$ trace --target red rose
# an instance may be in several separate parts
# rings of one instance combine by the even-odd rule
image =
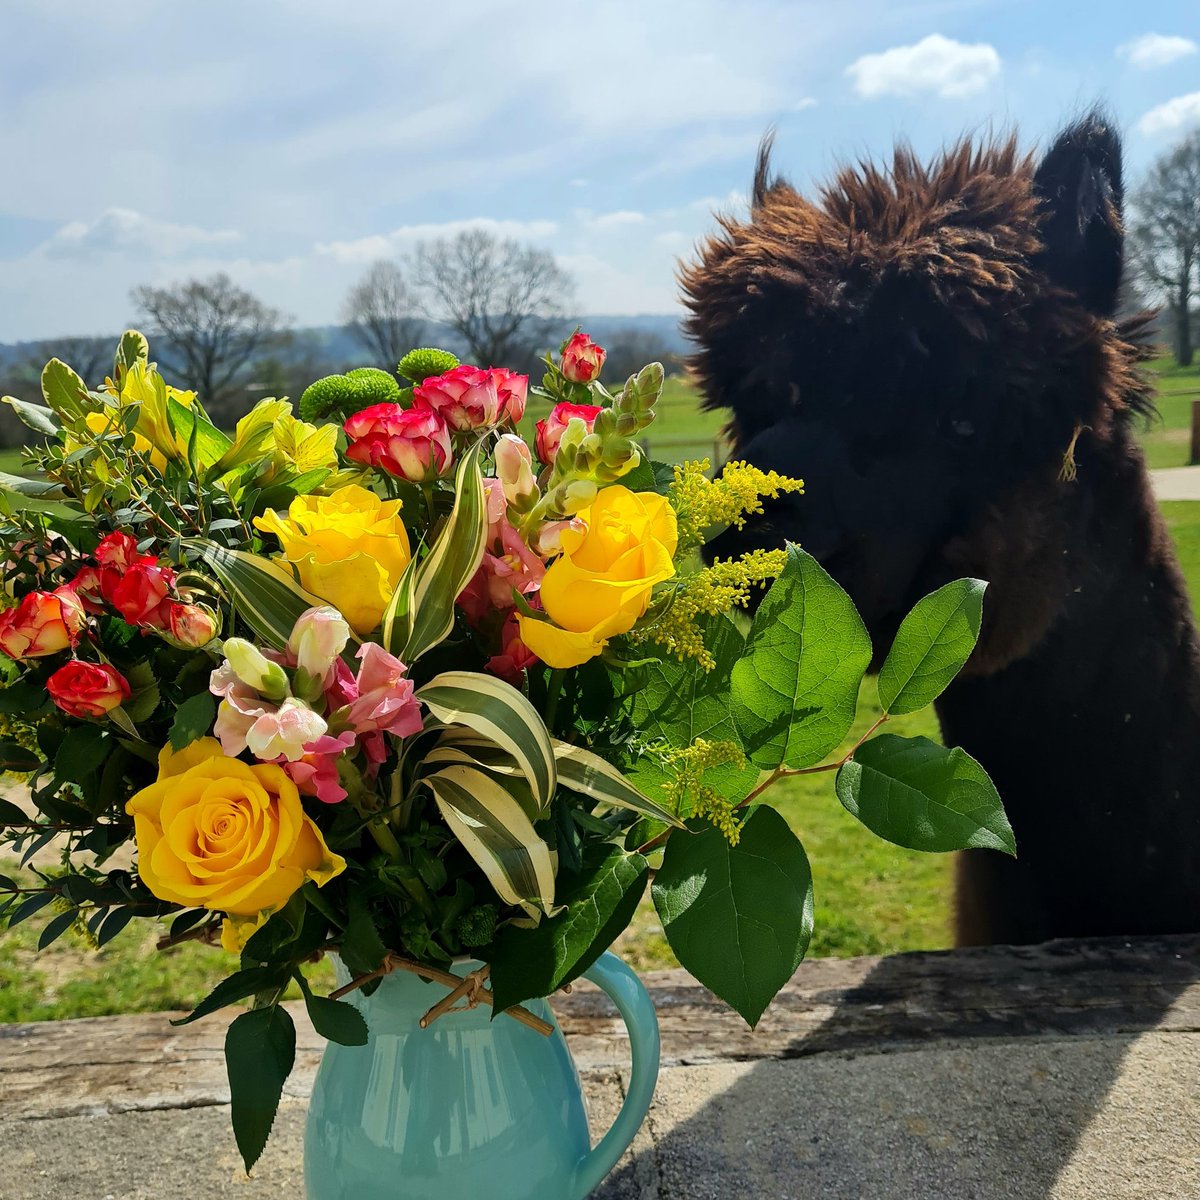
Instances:
[[[536,448],[539,459],[548,465],[553,462],[560,442],[569,421],[573,418],[578,418],[584,421],[588,432],[592,432],[595,421],[601,410],[601,405],[579,405],[561,401],[553,409],[548,417],[536,423]]]
[[[19,660],[55,654],[75,644],[86,620],[86,615],[78,598],[70,588],[62,587],[53,592],[34,592],[25,596],[16,608],[0,612],[0,649],[11,658]]]
[[[100,718],[130,698],[131,688],[126,679],[111,666],[72,660],[51,675],[46,684],[47,690],[55,704],[68,715],[80,718]]]
[[[525,670],[539,662],[538,658],[522,641],[519,634],[519,624],[514,612],[507,619],[502,629],[500,638],[502,648],[500,653],[491,657],[486,664],[486,670],[517,688],[521,687]]]
[[[115,532],[106,536],[97,547],[94,555],[98,565],[95,577],[101,596],[120,610],[122,605],[114,599],[117,589],[131,572],[139,568],[158,571],[167,590],[174,585],[175,574],[170,568],[160,567],[156,556],[140,553],[134,538],[125,533]],[[84,568],[79,577],[88,594],[88,600],[92,601],[91,592],[95,584],[88,568]],[[136,623],[132,618],[126,616],[127,622]],[[130,593],[126,591],[125,596],[128,603]]]
[[[453,453],[446,422],[436,410],[420,406],[406,410],[394,403],[380,403],[355,413],[343,425],[350,444],[345,455],[351,460],[382,469],[399,478],[418,483],[443,474],[453,463]]]
[[[158,611],[167,597],[174,574],[159,567],[154,559],[134,564],[107,593],[107,598],[129,624],[136,625],[146,624],[157,627],[165,623],[166,613]]]
[[[606,350],[597,344],[585,333],[577,332],[570,339],[563,348],[561,366],[562,373],[568,380],[578,383],[589,383],[598,377],[606,357]]]
[[[491,373],[495,379],[500,406],[501,419],[507,418],[515,426],[523,416],[526,406],[528,387],[528,377],[504,368],[493,368]]]

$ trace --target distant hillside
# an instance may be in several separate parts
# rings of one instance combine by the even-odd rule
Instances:
[[[625,315],[597,314],[565,320],[561,324],[561,337],[567,337],[576,325],[580,325],[597,341],[604,344],[622,331],[633,330],[660,337],[671,353],[687,353],[688,345],[681,332],[679,316],[672,314],[647,314]],[[334,364],[350,364],[363,357],[363,352],[344,326],[330,325],[292,329],[291,345],[272,356],[286,364],[314,358]],[[11,364],[27,361],[38,346],[53,346],[54,338],[36,342],[0,343],[0,370]],[[459,339],[450,329],[429,321],[425,341],[458,353],[463,349]],[[120,331],[110,337],[115,346]]]

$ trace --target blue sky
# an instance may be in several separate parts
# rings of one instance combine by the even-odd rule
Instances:
[[[820,179],[842,158],[886,153],[896,137],[908,137],[926,155],[964,131],[1018,126],[1027,142],[1043,144],[1063,121],[1098,99],[1109,105],[1124,129],[1131,177],[1200,120],[1200,7],[1195,0],[1068,2],[1061,0],[747,0],[386,3],[381,0],[217,0],[165,3],[160,0],[5,0],[0,15],[4,63],[0,85],[0,341],[120,330],[132,317],[129,288],[223,270],[304,325],[332,322],[352,281],[376,258],[403,254],[416,240],[480,223],[552,250],[575,277],[579,312],[668,312],[676,305],[675,264],[711,226],[713,209],[743,204],[758,139],[769,124],[778,128],[776,165],[802,186]]]

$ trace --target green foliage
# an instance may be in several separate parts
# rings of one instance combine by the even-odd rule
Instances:
[[[902,622],[879,676],[879,698],[885,710],[896,715],[913,712],[932,702],[958,673],[974,649],[981,627],[985,581],[960,578],[920,600]]]
[[[777,991],[785,984],[805,955],[813,929],[813,885],[808,859],[800,842],[775,810],[762,805],[749,808],[735,847],[718,830],[697,824],[695,834],[673,835],[651,890],[667,939],[681,964],[754,1027]]]
[[[628,924],[646,887],[650,866],[643,856],[603,844],[587,846],[579,872],[560,876],[559,901],[565,908],[557,917],[542,920],[535,928],[504,927],[489,953],[492,986],[497,1012],[528,999],[551,994],[586,971]]]
[[[908,739],[885,733],[867,742],[838,771],[835,790],[843,806],[874,832],[889,841],[915,850],[946,851],[983,847],[1016,855],[1014,837],[997,791],[983,768],[961,748],[947,749],[925,738]]]
[[[734,719],[749,759],[762,768],[780,767],[803,768],[817,763],[839,745],[853,722],[859,687],[871,658],[871,646],[865,627],[848,596],[809,554],[789,544],[787,566],[768,591],[756,613],[743,656],[733,667],[731,700]]]
[[[169,736],[172,748],[178,751],[207,734],[211,729],[216,713],[216,699],[210,692],[204,691],[196,694],[181,703],[176,710]]]
[[[284,1083],[294,1064],[295,1052],[295,1028],[289,1013],[275,1003],[267,1007],[255,1008],[238,1016],[228,1028],[225,1041],[225,1056],[231,1093],[231,1115],[236,1142],[248,1172],[261,1155],[273,1125]]]

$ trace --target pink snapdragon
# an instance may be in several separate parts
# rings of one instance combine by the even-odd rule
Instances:
[[[456,601],[474,626],[481,624],[492,611],[511,609],[514,605],[513,591],[527,596],[537,591],[546,570],[544,562],[528,545],[508,519],[502,486],[498,480],[486,480],[489,526],[487,547],[479,568]]]
[[[520,688],[525,670],[540,661],[537,657],[521,640],[519,623],[514,610],[506,620],[500,634],[501,652],[491,657],[485,665],[487,671],[515,687]]]
[[[414,694],[414,685],[407,675],[407,666],[377,644],[368,642],[360,648],[358,655],[361,665],[356,679],[357,696],[349,706],[346,721],[358,735],[385,731],[401,738],[419,732],[423,726],[419,705]]]
[[[341,786],[337,762],[343,752],[353,748],[356,736],[350,731],[345,731],[335,737],[328,734],[323,735],[307,747],[301,757],[293,761],[284,761],[280,764],[302,794],[313,796],[323,803],[330,804],[342,802],[347,796],[345,788]]]
[[[529,497],[534,495],[537,489],[530,450],[523,438],[513,434],[504,434],[498,439],[494,452],[496,470],[507,504],[519,505]]]
[[[272,711],[264,711],[247,730],[246,742],[251,752],[261,761],[268,762],[284,759],[290,762],[302,758],[307,748],[326,733],[328,726],[321,716],[301,701],[289,696]]]

